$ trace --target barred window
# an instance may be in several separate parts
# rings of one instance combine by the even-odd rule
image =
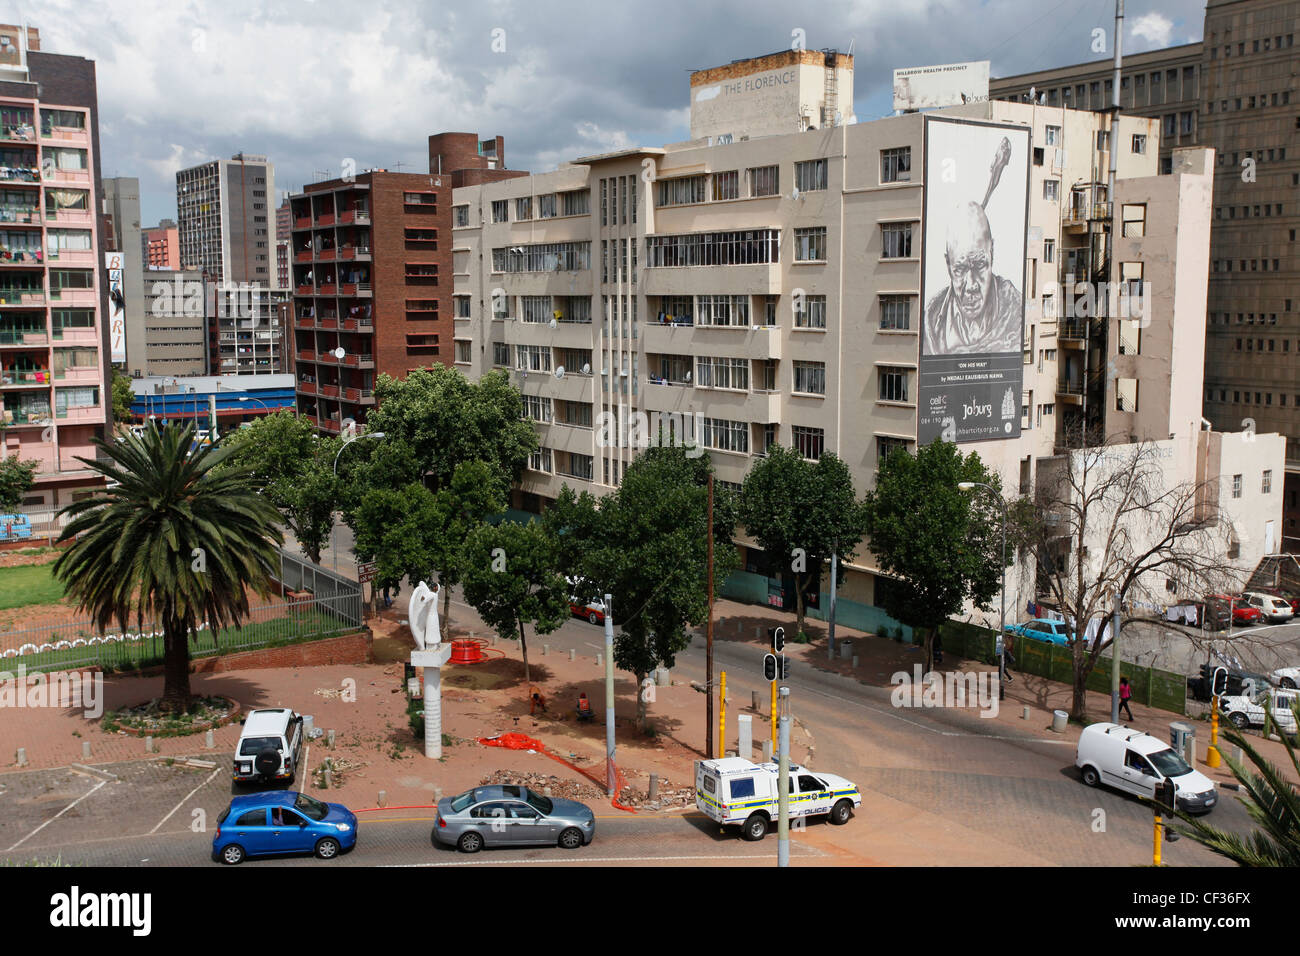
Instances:
[[[707,200],[707,176],[701,175],[659,180],[658,189],[657,206],[668,206],[701,203]]]
[[[552,317],[551,296],[522,296],[521,301],[521,321],[528,323],[547,323]]]
[[[649,267],[667,267],[735,265],[779,262],[780,231],[773,229],[759,229],[722,232],[696,233],[647,237]]]
[[[878,371],[879,385],[879,401],[908,402],[908,370],[904,368],[886,367],[881,366]]]
[[[824,429],[820,428],[796,425],[792,427],[793,445],[803,459],[819,460],[824,452]]]
[[[465,227],[469,225],[469,205],[460,205],[454,207],[455,219],[455,227]]]
[[[522,197],[515,199],[516,221],[528,221],[532,219],[532,197]]]
[[[742,327],[750,325],[749,310],[749,297],[745,295],[699,295],[698,300],[698,325],[705,326]]]
[[[500,223],[508,221],[508,200],[503,199],[492,201],[492,219],[493,223]]]
[[[883,330],[910,330],[911,296],[899,295],[882,295],[879,297],[880,313],[879,328]]]
[[[826,329],[826,295],[807,295],[803,297],[802,306],[797,300],[794,316],[795,328]]]
[[[495,272],[515,273],[569,271],[590,269],[590,241],[581,242],[551,243],[493,248],[493,268]]]
[[[910,175],[911,161],[910,146],[881,150],[881,183],[902,182],[910,182]]]
[[[509,365],[509,348],[508,344],[500,342],[493,342],[493,366],[504,367]]]
[[[795,162],[795,187],[802,192],[827,189],[828,171],[828,162],[826,158],[815,159],[815,160]]]
[[[523,418],[543,423],[549,423],[552,419],[552,398],[533,395],[521,395],[523,409],[522,414]]]
[[[459,340],[455,342],[456,362],[461,363],[468,363],[472,361],[472,357],[471,342],[467,340]],[[418,344],[408,340],[408,345]],[[423,345],[428,343],[419,343]]]
[[[544,219],[557,217],[556,193],[542,195],[537,197],[538,201],[538,210],[539,218]]]
[[[550,347],[531,345],[516,345],[517,368],[521,370],[550,372],[552,368],[551,359],[551,351]]]
[[[749,452],[749,423],[704,417],[702,441],[703,447],[725,451]]]
[[[773,196],[779,194],[779,166],[773,165],[764,167],[750,168],[748,171],[749,189],[751,197]]]
[[[739,199],[739,175],[737,170],[713,173],[713,200],[717,201]]]
[[[458,318],[468,318],[471,314],[471,300],[469,296],[456,296],[454,299],[454,315]]]
[[[881,225],[882,233],[882,258],[912,258],[912,243],[913,223],[886,223]]]
[[[824,227],[795,228],[794,232],[795,240],[795,261],[822,261],[827,259],[827,229]]]
[[[877,436],[877,466],[884,462],[889,455],[898,450],[907,450],[909,446],[909,442],[905,439],[897,438],[886,436]]]
[[[582,189],[581,190],[567,191],[560,194],[562,215],[566,216],[589,215],[590,199],[590,189]]]
[[[584,296],[558,297],[554,309],[559,312],[558,321],[563,322],[589,324],[591,320],[591,298]]]
[[[749,390],[749,360],[741,358],[697,357],[696,385],[704,387],[745,390]]]
[[[552,451],[548,448],[541,448],[531,454],[529,462],[529,466],[530,470],[548,473],[553,472],[552,457]]]
[[[825,364],[821,362],[794,361],[793,365],[794,371],[794,392],[824,395],[826,391],[825,376]]]

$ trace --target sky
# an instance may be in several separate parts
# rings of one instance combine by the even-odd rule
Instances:
[[[364,0],[125,0],[111,4],[74,0],[0,0],[1,21],[38,26],[44,51],[88,57],[97,63],[102,175],[140,178],[143,226],[175,216],[175,171],[240,151],[267,155],[276,167],[277,192],[298,191],[306,183],[339,176],[348,160],[358,169],[427,170],[427,135],[445,130],[504,136],[507,166],[541,172],[578,157],[632,145],[659,145],[689,139],[689,72],[786,49],[802,37],[807,49],[853,50],[855,58],[855,112],[860,122],[891,114],[893,68],[989,59],[994,77],[1112,57],[1113,0],[803,0],[798,4],[750,0],[608,0],[604,3],[539,0]],[[1140,52],[1201,40],[1204,0],[1137,0],[1126,5],[1124,52]],[[1106,54],[1094,52],[1097,28],[1103,29]]]

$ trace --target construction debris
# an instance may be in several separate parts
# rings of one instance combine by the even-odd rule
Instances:
[[[587,781],[579,782],[553,774],[529,773],[507,770],[497,770],[480,781],[480,785],[515,785],[526,786],[540,794],[562,799],[600,803],[608,800],[605,790]],[[693,805],[694,794],[691,788],[673,788],[669,780],[660,778],[659,801],[648,802],[647,789],[628,785],[620,792],[618,800],[622,806],[647,810],[664,810],[686,807]]]

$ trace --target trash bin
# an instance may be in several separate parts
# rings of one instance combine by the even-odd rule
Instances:
[[[1182,721],[1175,721],[1170,723],[1170,742],[1172,749],[1191,764],[1192,758],[1187,754],[1192,745],[1192,741],[1195,736],[1195,729],[1193,725]]]
[[[1068,724],[1069,715],[1067,711],[1061,710],[1054,710],[1051,728],[1053,732],[1062,733],[1065,731]]]
[[[853,644],[852,640],[841,640],[839,643],[840,653],[841,659],[848,660],[853,656]]]

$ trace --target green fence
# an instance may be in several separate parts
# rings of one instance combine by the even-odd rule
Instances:
[[[875,634],[898,629],[906,642],[912,642],[912,629],[889,616],[882,608],[839,597],[836,603],[836,624]],[[747,603],[769,606],[769,595],[774,587],[779,589],[780,583],[764,575],[745,571],[737,571],[728,577],[721,590],[723,598]],[[827,621],[830,599],[829,592],[820,592],[819,607],[806,609],[806,616],[812,620]],[[781,609],[793,613],[795,607]]]

